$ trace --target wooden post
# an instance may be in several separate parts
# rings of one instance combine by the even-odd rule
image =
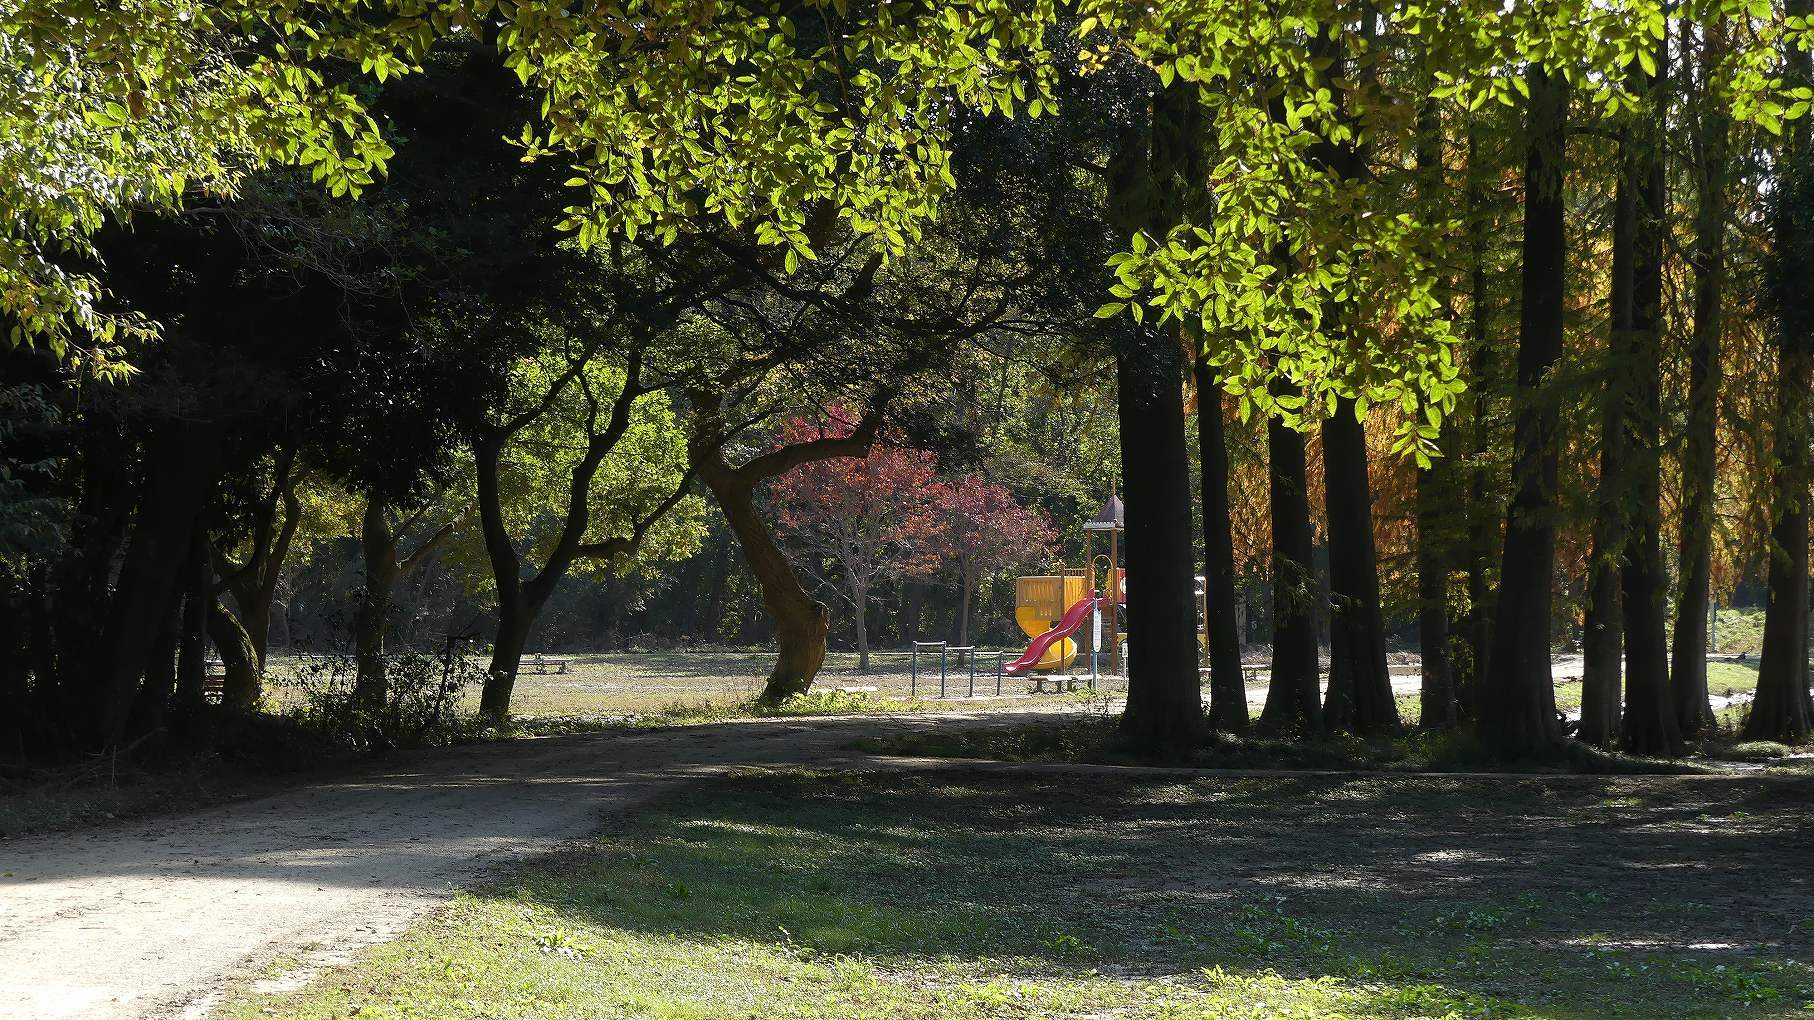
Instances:
[[[1110,529],[1109,534],[1109,567],[1106,587],[1108,614],[1106,630],[1111,654],[1111,672],[1115,675],[1123,675],[1118,627],[1118,614],[1120,591],[1118,567],[1118,530]]]

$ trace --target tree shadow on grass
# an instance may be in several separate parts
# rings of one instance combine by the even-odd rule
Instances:
[[[929,965],[1028,975],[1098,975],[1228,986],[1232,995],[1299,994],[1307,981],[1337,979],[1346,1016],[1502,1015],[1521,1003],[1552,1016],[1794,1016],[1814,990],[1805,962],[1814,948],[1814,891],[1804,865],[1814,834],[1805,784],[1637,778],[1258,777],[1253,779],[967,774],[857,776],[790,773],[705,781],[654,804],[623,834],[534,870],[490,895],[537,904],[576,922],[672,939],[783,944],[811,956],[857,955],[891,971]]]

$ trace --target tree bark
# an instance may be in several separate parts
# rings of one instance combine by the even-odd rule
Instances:
[[[1716,721],[1710,704],[1707,675],[1708,633],[1719,395],[1722,383],[1720,359],[1730,130],[1723,98],[1713,95],[1708,82],[1724,51],[1723,21],[1704,28],[1701,85],[1693,121],[1696,187],[1695,239],[1690,256],[1694,305],[1689,388],[1681,465],[1681,512],[1678,535],[1679,583],[1672,644],[1671,676],[1677,722],[1686,739],[1711,733]]]
[[[860,587],[852,589],[853,618],[855,637],[859,658],[859,673],[866,674],[870,671],[870,648],[867,624],[867,587]]]
[[[1244,732],[1249,726],[1249,713],[1241,662],[1241,641],[1236,617],[1237,599],[1231,514],[1228,492],[1228,466],[1222,392],[1205,357],[1199,352],[1192,365],[1197,393],[1199,460],[1205,555],[1204,571],[1210,670],[1209,724],[1226,732]]]
[[[394,532],[387,518],[384,500],[375,494],[368,495],[361,528],[361,550],[364,570],[359,598],[354,614],[355,671],[354,701],[362,712],[375,713],[382,709],[388,696],[384,641],[389,622],[398,570],[396,551],[399,535]]]
[[[763,602],[775,624],[778,656],[758,701],[770,707],[807,691],[824,663],[830,611],[808,593],[755,509],[755,486],[799,464],[837,457],[866,457],[880,427],[887,394],[880,394],[849,436],[820,438],[775,449],[733,468],[725,459],[724,391],[701,389],[690,392],[694,429],[688,445],[689,464],[714,495],[762,592]]]
[[[1494,347],[1490,345],[1488,324],[1489,288],[1486,259],[1488,240],[1484,173],[1479,165],[1478,130],[1470,123],[1467,139],[1470,270],[1470,364],[1474,394],[1466,520],[1467,647],[1469,651],[1467,669],[1456,674],[1456,709],[1461,719],[1478,718],[1481,686],[1490,658],[1493,608],[1490,578],[1498,520],[1489,485],[1488,454],[1493,433],[1491,418],[1491,391],[1495,380]]]
[[[1416,506],[1417,538],[1415,557],[1418,580],[1420,671],[1420,708],[1418,724],[1423,729],[1449,729],[1459,723],[1449,623],[1447,558],[1442,547],[1449,530],[1444,525],[1445,505],[1454,495],[1452,460],[1446,458],[1417,473]]]
[[[1131,748],[1147,754],[1178,758],[1196,746],[1205,729],[1197,667],[1195,562],[1187,445],[1184,432],[1182,343],[1175,324],[1162,328],[1136,321],[1128,324],[1113,338],[1123,490],[1129,507],[1124,538],[1124,566],[1133,583],[1128,586],[1129,645],[1134,654],[1125,658],[1128,692],[1120,733]],[[1109,214],[1117,231],[1129,239],[1142,230],[1162,235],[1185,215],[1191,187],[1203,181],[1198,98],[1195,89],[1181,82],[1158,93],[1147,124],[1123,129],[1109,172]]]
[[[90,714],[89,741],[95,747],[116,746],[126,737],[126,725],[136,690],[163,624],[163,614],[172,604],[180,569],[195,523],[220,469],[223,433],[218,423],[182,422],[159,426],[147,444],[148,474],[138,514],[109,607],[97,656],[94,681],[95,701]]]
[[[1770,285],[1779,336],[1774,446],[1776,461],[1771,477],[1773,525],[1767,584],[1768,602],[1756,694],[1742,733],[1746,739],[1802,743],[1814,736],[1814,702],[1810,701],[1808,668],[1809,610],[1810,389],[1814,386],[1814,312],[1808,305],[1806,285],[1814,276],[1814,255],[1810,255],[1810,215],[1814,210],[1814,148],[1805,116],[1786,125],[1771,211]],[[1789,56],[1788,86],[1805,87],[1813,80],[1808,52],[1794,49]],[[1784,9],[1789,16],[1807,17],[1809,0],[1789,0]]]
[[[1179,345],[1174,338],[1136,324],[1117,352],[1116,368],[1123,488],[1128,505],[1123,562],[1130,578],[1127,599],[1131,656],[1127,656],[1128,696],[1120,728],[1130,745],[1148,753],[1176,757],[1193,748],[1203,735],[1204,723],[1197,667],[1194,549]]]
[[[1657,45],[1657,74],[1648,76],[1635,68],[1641,93],[1649,99],[1648,121],[1635,132],[1635,145],[1628,165],[1637,205],[1633,268],[1633,306],[1626,416],[1631,496],[1634,501],[1621,576],[1627,680],[1621,739],[1624,750],[1638,755],[1678,756],[1684,749],[1670,693],[1666,598],[1668,583],[1662,548],[1661,472],[1662,450],[1661,362],[1662,358],[1664,241],[1667,224],[1663,135],[1669,55],[1667,34]]]
[[[1627,395],[1633,321],[1634,247],[1636,243],[1636,196],[1629,180],[1622,176],[1616,186],[1609,295],[1609,331],[1602,402],[1600,475],[1596,487],[1583,642],[1582,718],[1576,736],[1594,746],[1613,747],[1619,739],[1622,719],[1624,618],[1619,567],[1627,546]]]
[[[1550,626],[1556,534],[1559,411],[1547,392],[1546,377],[1560,359],[1563,341],[1566,250],[1564,176],[1569,88],[1564,77],[1532,64],[1526,75],[1529,91],[1521,281],[1522,302],[1513,446],[1514,495],[1508,515],[1492,644],[1481,693],[1480,732],[1488,747],[1505,757],[1537,755],[1551,751],[1561,739],[1550,666]]]
[[[1339,632],[1340,641],[1332,641],[1331,679],[1324,711],[1324,727],[1364,735],[1391,734],[1401,729],[1387,666],[1364,426],[1355,416],[1355,401],[1344,398],[1322,427],[1326,507],[1329,531],[1332,637]]]
[[[807,592],[755,509],[753,493],[748,486],[726,479],[714,483],[714,473],[704,476],[741,547],[745,560],[761,591],[765,607],[776,624],[778,656],[758,700],[772,706],[807,691],[825,661],[830,610]]]
[[[1273,645],[1270,683],[1258,726],[1266,732],[1319,736],[1323,730],[1319,684],[1319,661],[1312,602],[1316,589],[1313,573],[1313,536],[1308,504],[1305,444],[1303,436],[1275,418],[1268,421],[1269,501],[1272,536]],[[1291,392],[1285,383],[1274,383],[1275,392]]]
[[[262,680],[251,640],[237,618],[212,596],[208,608],[208,632],[223,663],[224,679],[222,693],[222,707],[240,711],[248,711],[255,707],[263,695]]]
[[[206,533],[199,523],[193,530],[190,548],[183,567],[183,604],[180,618],[175,700],[179,716],[186,719],[199,715],[205,704],[207,621],[208,611],[213,599],[213,576]]]

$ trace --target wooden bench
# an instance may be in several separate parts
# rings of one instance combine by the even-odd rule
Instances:
[[[518,669],[519,674],[540,675],[567,674],[571,660],[563,658],[551,658],[537,654],[529,658],[522,660]]]
[[[1080,682],[1078,676],[1066,674],[1043,675],[1039,674],[1030,674],[1028,678],[1030,685],[1029,694],[1047,693],[1046,686],[1049,681],[1053,687],[1050,693],[1063,693],[1079,689]]]

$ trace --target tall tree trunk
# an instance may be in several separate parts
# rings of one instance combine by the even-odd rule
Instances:
[[[1129,643],[1134,654],[1125,658],[1128,693],[1120,733],[1132,747],[1151,754],[1179,756],[1196,746],[1205,729],[1197,667],[1195,564],[1188,453],[1184,431],[1182,346],[1177,330],[1133,322],[1118,332],[1114,349],[1123,490],[1130,510],[1126,519],[1124,567],[1139,582],[1128,589]],[[1199,106],[1194,87],[1164,88],[1155,99],[1148,131],[1124,130],[1109,175],[1110,218],[1124,237],[1145,229],[1163,233],[1182,216],[1186,182],[1200,179]]]
[[[1487,266],[1488,230],[1484,174],[1480,166],[1478,130],[1471,121],[1467,133],[1470,285],[1470,364],[1474,394],[1466,519],[1466,589],[1468,598],[1467,629],[1468,665],[1456,678],[1456,709],[1462,719],[1478,718],[1481,686],[1490,658],[1492,625],[1492,588],[1490,580],[1499,512],[1492,499],[1489,483],[1488,456],[1492,434],[1491,395],[1495,377],[1495,348],[1489,344],[1489,283]]]
[[[1317,590],[1313,575],[1313,536],[1308,503],[1305,443],[1303,436],[1275,418],[1268,421],[1269,501],[1272,536],[1271,566],[1273,599],[1272,661],[1270,683],[1258,725],[1263,731],[1318,736],[1323,730],[1319,684],[1319,660],[1312,601]],[[1283,382],[1275,384],[1275,392],[1292,392]]]
[[[1174,756],[1193,748],[1204,730],[1197,662],[1193,527],[1181,379],[1180,348],[1173,337],[1136,325],[1117,352],[1116,367],[1123,489],[1128,507],[1123,561],[1129,576],[1140,579],[1128,589],[1129,642],[1134,654],[1127,657],[1128,697],[1120,727],[1131,745],[1150,752]]]
[[[1550,626],[1556,534],[1559,411],[1547,394],[1546,377],[1562,356],[1566,251],[1564,179],[1569,88],[1564,77],[1533,64],[1526,73],[1529,90],[1521,282],[1522,304],[1513,448],[1514,494],[1508,515],[1492,644],[1481,692],[1480,731],[1487,744],[1501,755],[1513,757],[1546,753],[1561,740],[1550,665]]]
[[[1618,742],[1622,720],[1624,618],[1619,565],[1627,546],[1627,388],[1633,319],[1634,249],[1636,242],[1636,191],[1623,175],[1617,184],[1613,223],[1608,342],[1602,404],[1600,474],[1596,489],[1583,643],[1582,718],[1577,735],[1584,742],[1609,748]]]
[[[1633,512],[1621,575],[1627,675],[1621,746],[1633,754],[1673,756],[1683,753],[1683,744],[1668,680],[1667,577],[1662,548],[1661,472],[1662,446],[1661,363],[1662,358],[1664,245],[1667,219],[1663,138],[1669,68],[1668,33],[1657,45],[1657,74],[1645,75],[1634,66],[1642,92],[1649,100],[1645,123],[1633,134],[1636,142],[1628,164],[1638,208],[1633,266],[1633,309],[1626,422]]]
[[[1365,427],[1356,417],[1354,400],[1344,398],[1322,427],[1326,506],[1329,534],[1332,621],[1332,649],[1339,650],[1340,664],[1332,655],[1330,687],[1324,709],[1324,727],[1364,735],[1397,733],[1401,728],[1387,665],[1368,472]],[[1335,683],[1339,671],[1343,683]]]
[[[963,646],[969,645],[970,619],[972,607],[974,587],[973,571],[967,568],[961,570],[960,595],[958,610],[958,645]]]
[[[205,529],[198,522],[193,530],[190,547],[183,566],[183,601],[179,624],[177,669],[175,691],[176,709],[182,718],[189,719],[199,715],[205,704],[207,614],[213,600],[213,575]]]
[[[1814,275],[1814,256],[1808,252],[1814,233],[1814,159],[1806,116],[1786,125],[1771,211],[1771,295],[1778,328],[1778,368],[1774,445],[1776,460],[1771,479],[1773,524],[1767,586],[1768,602],[1756,694],[1743,730],[1746,739],[1802,743],[1814,735],[1814,707],[1809,694],[1809,599],[1810,399],[1814,381],[1814,311],[1809,305],[1805,288]],[[1807,51],[1791,50],[1787,86],[1806,87],[1814,80]],[[1789,16],[1807,17],[1810,9],[1809,0],[1788,0],[1784,9]]]
[[[1199,351],[1193,366],[1197,397],[1201,500],[1203,519],[1205,593],[1210,667],[1210,726],[1228,732],[1245,732],[1250,722],[1240,654],[1241,644],[1236,615],[1237,599],[1231,513],[1228,491],[1229,471],[1221,390],[1206,359]]]
[[[852,596],[855,639],[859,656],[859,673],[868,674],[870,667],[870,646],[867,623],[867,587],[853,587]]]
[[[1448,573],[1455,533],[1448,525],[1450,504],[1459,494],[1455,489],[1454,427],[1451,422],[1439,439],[1440,457],[1427,467],[1417,469],[1414,513],[1416,526],[1415,565],[1418,582],[1418,615],[1421,680],[1419,726],[1428,729],[1447,729],[1458,722],[1448,602]],[[1420,102],[1415,150],[1419,200],[1441,210],[1447,189],[1441,110],[1433,99]],[[1451,323],[1455,318],[1452,297],[1445,295],[1444,302]]]
[[[353,620],[356,671],[354,698],[361,711],[374,713],[382,709],[388,696],[384,643],[390,616],[397,571],[396,549],[398,538],[387,519],[384,500],[369,494],[362,519],[361,548],[364,569],[361,589]]]
[[[1449,623],[1447,558],[1443,553],[1443,544],[1449,531],[1443,522],[1449,511],[1445,505],[1455,495],[1453,461],[1446,458],[1418,472],[1415,498],[1417,531],[1415,558],[1418,581],[1420,672],[1420,709],[1418,725],[1426,729],[1448,729],[1459,723]]]
[[[918,641],[921,630],[920,625],[923,604],[927,587],[925,583],[917,581],[903,581],[903,606],[899,616],[900,642],[910,647],[912,643]]]
[[[136,521],[119,574],[97,655],[94,679],[95,701],[90,719],[89,741],[96,747],[115,746],[125,738],[127,720],[136,690],[163,624],[163,614],[172,603],[179,572],[195,523],[220,469],[223,433],[218,423],[184,422],[160,426],[150,439],[147,452],[148,474]]]
[[[1725,49],[1723,21],[1706,26],[1693,139],[1697,192],[1694,245],[1691,254],[1694,312],[1685,440],[1681,457],[1681,511],[1678,536],[1679,583],[1672,646],[1671,678],[1677,721],[1685,738],[1701,737],[1713,729],[1715,721],[1709,698],[1707,666],[1718,408],[1721,385],[1720,338],[1724,284],[1730,125],[1722,97],[1714,95],[1709,84]]]

